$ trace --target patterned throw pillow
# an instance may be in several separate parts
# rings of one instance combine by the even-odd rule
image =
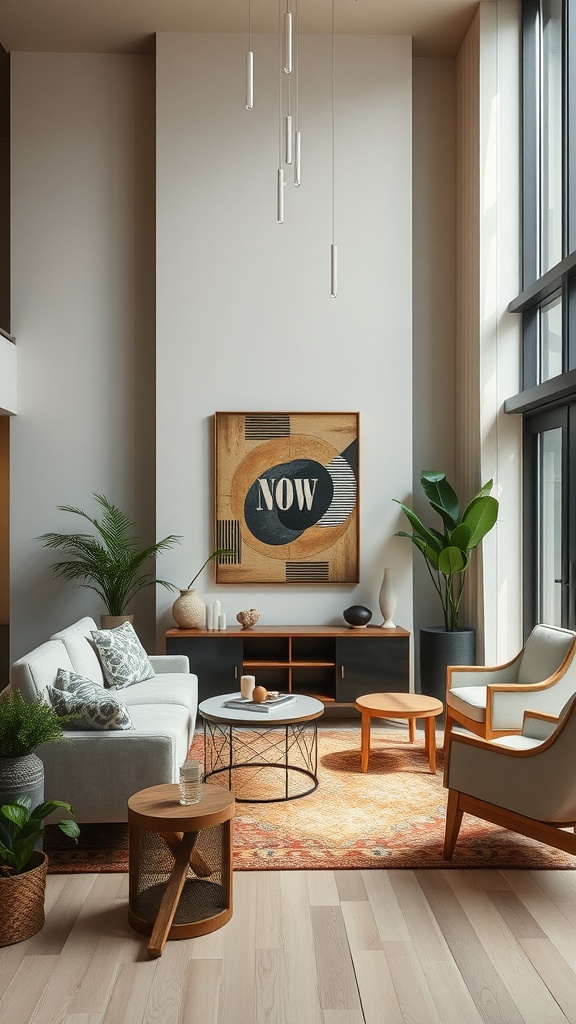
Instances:
[[[59,716],[76,715],[80,721],[71,724],[81,728],[100,730],[127,730],[135,728],[125,705],[103,687],[85,677],[59,668],[55,686],[47,686],[47,692],[52,706]]]
[[[115,689],[119,689],[155,676],[154,671],[146,653],[139,640],[131,623],[127,622],[113,629],[91,631],[92,637],[101,662],[104,675],[109,687]]]

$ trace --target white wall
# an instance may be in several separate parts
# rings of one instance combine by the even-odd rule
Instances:
[[[272,40],[256,39],[256,108],[244,110],[242,48],[237,37],[163,37],[158,42],[158,522],[155,527],[154,308],[154,65],[149,57],[12,53],[13,329],[19,340],[19,413],[12,426],[11,561],[12,657],[16,657],[80,614],[101,614],[96,596],[50,578],[51,555],[34,538],[68,525],[57,504],[89,505],[92,490],[104,491],[133,515],[145,540],[182,532],[184,544],[159,562],[158,572],[184,587],[211,549],[213,530],[211,419],[216,409],[358,409],[361,414],[361,584],[355,588],[215,588],[209,569],[198,582],[208,598],[221,597],[231,620],[239,608],[259,604],[264,622],[339,622],[342,609],[356,600],[376,609],[383,567],[392,565],[400,598],[396,620],[410,628],[412,621],[412,545],[392,536],[404,524],[391,498],[411,496],[413,476],[427,460],[449,465],[454,400],[443,372],[434,383],[443,400],[431,401],[431,377],[451,356],[452,315],[442,299],[450,277],[451,133],[449,117],[451,62],[417,61],[414,70],[414,293],[412,306],[412,154],[410,41],[405,39],[339,39],[337,189],[340,294],[329,299],[329,41],[322,37],[305,40],[302,69],[303,184],[299,194],[288,185],[285,225],[275,224],[276,116],[276,51]],[[154,596],[151,591],[136,607],[138,630],[151,650],[154,645]],[[171,597],[158,589],[158,648],[170,618]],[[427,597],[416,576],[416,615]],[[414,312],[414,390],[412,394],[411,308]]]
[[[303,161],[301,189],[287,185],[285,224],[275,224],[275,188],[278,157],[276,37],[255,36],[255,108],[247,113],[244,104],[244,42],[240,36],[161,34],[157,40],[157,517],[159,533],[182,533],[183,545],[165,557],[168,576],[184,588],[213,547],[212,417],[215,411],[359,410],[361,417],[361,581],[358,587],[215,587],[208,569],[198,583],[207,599],[219,598],[230,621],[244,607],[258,606],[262,623],[340,623],[342,609],[355,602],[369,605],[378,621],[377,597],[384,566],[393,566],[399,597],[397,622],[412,627],[411,550],[392,534],[402,524],[392,498],[409,496],[412,489],[412,229],[411,46],[409,38],[337,37],[336,236],[339,248],[339,298],[329,297],[330,207],[330,38],[320,35],[301,39],[300,91]],[[171,625],[170,597],[158,590],[159,632]]]
[[[12,328],[18,343],[18,413],[11,425],[11,625],[13,658],[84,613],[98,617],[102,609],[95,594],[51,579],[48,567],[55,558],[34,539],[44,531],[78,529],[78,521],[56,510],[61,503],[91,509],[91,491],[101,491],[132,515],[146,540],[154,537],[154,143],[154,66],[152,58],[103,55],[13,53],[12,62]],[[152,593],[136,606],[140,636],[154,642],[154,599]]]
[[[0,414],[14,414],[17,410],[17,350],[15,345],[4,337],[0,336]]]
[[[500,502],[498,523],[482,543],[482,559],[476,559],[470,577],[466,611],[475,613],[479,660],[488,664],[502,663],[517,652],[522,642],[522,418],[503,414],[504,401],[520,389],[521,318],[507,312],[507,305],[520,289],[520,126],[520,3],[516,0],[481,3],[457,58],[457,74],[459,97],[459,251],[457,352],[459,361],[457,418],[460,425],[458,459],[460,475],[472,485],[494,479],[493,492]]]
[[[455,117],[456,109],[455,62],[449,58],[416,58],[413,64],[413,148],[414,240],[413,283],[414,336],[413,405],[414,456],[413,465],[414,508],[428,525],[440,525],[420,487],[421,470],[443,470],[454,485],[456,423],[454,406],[456,378],[454,345],[456,304],[455,279],[456,200],[455,191],[456,159]],[[423,558],[414,548],[414,628],[444,625],[441,603],[431,581]],[[415,660],[418,667],[418,646],[415,642]]]

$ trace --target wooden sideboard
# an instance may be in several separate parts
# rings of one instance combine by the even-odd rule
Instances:
[[[269,689],[306,694],[322,700],[327,707],[353,707],[356,698],[367,693],[385,691],[408,691],[410,674],[410,632],[400,627],[386,630],[369,626],[361,630],[344,627],[303,625],[299,626],[258,626],[248,631],[236,626],[222,631],[171,629],[166,632],[166,653],[187,654],[191,669],[199,678],[199,701],[223,693],[239,690],[241,674],[254,674],[257,683]]]

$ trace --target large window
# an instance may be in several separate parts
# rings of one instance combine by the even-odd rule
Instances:
[[[525,631],[537,621],[576,627],[576,166],[574,126],[576,122],[576,3],[572,0],[523,0],[523,168],[522,252],[523,290],[508,306],[523,317],[523,391],[505,404],[508,412],[524,414],[524,442]]]

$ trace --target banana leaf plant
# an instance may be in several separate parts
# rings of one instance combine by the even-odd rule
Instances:
[[[468,503],[462,512],[458,497],[442,472],[422,471],[421,476],[421,486],[433,509],[440,517],[442,524],[441,530],[425,526],[415,512],[395,498],[408,519],[413,532],[398,531],[396,536],[408,537],[423,555],[433,583],[441,601],[446,631],[457,630],[460,607],[464,586],[472,552],[496,523],[500,503],[490,494],[494,481],[488,481]]]
[[[0,807],[0,877],[20,874],[26,871],[37,842],[44,832],[43,819],[60,807],[70,814],[74,814],[69,803],[56,800],[46,801],[32,809],[30,796],[21,795],[11,804],[6,804]],[[77,843],[80,831],[76,822],[71,819],[63,819],[57,823],[63,833]]]

